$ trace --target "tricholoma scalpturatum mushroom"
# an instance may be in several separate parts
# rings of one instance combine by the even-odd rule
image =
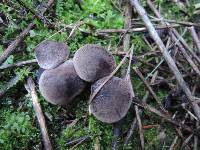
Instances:
[[[93,115],[99,120],[103,122],[109,123],[113,123],[118,121],[122,119],[127,113],[131,105],[132,100],[132,96],[131,91],[129,84],[126,80],[116,77],[112,77],[102,88],[97,94],[90,104],[90,110]],[[91,89],[92,93],[105,81],[107,77],[105,77],[97,81],[92,85]]]
[[[97,80],[110,74],[115,68],[115,61],[112,55],[108,53],[105,49],[100,46],[92,44],[86,44],[86,45],[77,50],[77,51],[74,56],[73,60],[75,69],[80,78],[84,80],[89,82],[93,82]]]
[[[73,60],[64,61],[69,56],[69,52],[66,45],[62,43],[47,41],[42,43],[37,47],[35,51],[36,57],[41,68],[47,69],[41,74],[41,76],[39,79],[39,88],[42,94],[47,101],[53,104],[66,105],[70,103],[73,99],[76,96],[81,93],[86,85],[85,81],[90,82],[95,82],[91,88],[92,95],[96,89],[104,82],[109,74],[115,69],[116,65],[113,56],[100,46],[92,44],[88,44],[80,48],[75,54]],[[108,123],[112,123],[116,122],[120,120],[125,116],[129,109],[131,104],[132,98],[131,90],[129,84],[126,80],[116,77],[112,77],[101,89],[94,98],[90,105],[90,110],[93,115],[100,121]],[[65,62],[62,64],[60,63]]]
[[[53,104],[64,105],[66,105],[72,101],[75,96],[76,96],[81,93],[86,85],[86,82],[81,79],[76,73],[74,68],[72,60],[69,60],[67,61],[56,68],[48,70],[45,70],[42,74],[39,80],[39,88],[41,92],[41,93],[47,101]]]
[[[68,48],[66,44],[60,42],[50,41],[45,41],[41,43],[35,48],[35,55],[38,63],[41,68],[46,69],[51,69],[56,67],[64,62],[69,56],[69,52]]]

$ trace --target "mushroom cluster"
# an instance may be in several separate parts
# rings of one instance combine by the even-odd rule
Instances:
[[[116,64],[113,56],[101,46],[93,44],[87,44],[77,50],[72,60],[68,58],[70,53],[67,45],[63,43],[51,41],[46,41],[41,43],[37,46],[35,50],[35,54],[38,64],[43,71],[39,79],[39,89],[43,97],[49,102],[53,104],[60,105],[66,105],[72,102],[74,98],[82,92],[88,83],[92,84],[91,85],[91,94],[93,94],[98,87],[105,81],[108,75],[116,68]],[[127,113],[131,105],[132,97],[130,88],[128,82],[124,79],[117,77],[112,77],[100,90],[96,95],[92,101],[89,106],[91,113],[99,120],[103,122],[109,123],[113,123],[118,121],[122,119]]]

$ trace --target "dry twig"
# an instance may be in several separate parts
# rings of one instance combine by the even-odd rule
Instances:
[[[171,69],[175,76],[178,82],[178,83],[182,89],[185,93],[189,100],[192,106],[195,113],[199,120],[200,120],[200,109],[198,105],[194,102],[191,101],[193,101],[193,97],[191,92],[183,78],[176,65],[174,61],[170,55],[162,41],[159,36],[152,24],[146,13],[146,12],[143,7],[142,7],[138,1],[139,0],[130,0],[132,4],[138,13],[142,18],[151,36],[155,42],[158,46],[164,57],[170,69]]]
[[[34,27],[34,23],[32,22],[31,22],[26,29],[23,30],[18,37],[15,37],[17,38],[13,41],[12,41],[10,45],[5,49],[0,57],[0,66],[11,54],[19,45],[27,35],[32,28]],[[44,14],[49,7],[53,4],[54,0],[49,0],[45,8],[43,8],[43,10],[41,12],[42,16]]]
[[[198,52],[199,54],[200,52],[200,41],[196,32],[193,26],[188,28],[191,33],[193,40],[196,45]]]
[[[141,121],[139,113],[138,106],[135,106],[136,115],[138,127],[139,127],[139,131],[141,144],[141,148],[144,150],[144,135]]]
[[[40,126],[41,131],[44,144],[46,150],[53,150],[53,148],[50,141],[48,133],[46,126],[45,120],[41,107],[39,103],[37,94],[35,89],[35,85],[34,82],[31,77],[27,80],[26,90],[27,88],[27,90],[30,94],[32,98],[33,106],[34,109],[38,120],[38,122]]]
[[[30,65],[34,63],[37,63],[36,59],[31,59],[33,60],[30,60],[18,62],[14,64],[7,64],[0,66],[0,70],[8,69],[14,67],[21,67],[25,65]]]
[[[16,74],[15,76],[8,81],[8,83],[5,83],[7,84],[3,86],[0,90],[0,98],[11,88],[18,83],[21,79],[21,75],[20,74]],[[27,70],[28,72],[32,70],[33,68],[31,65]]]
[[[142,74],[139,70],[140,69],[134,68],[133,69],[134,71],[139,77],[143,82],[147,88],[150,93],[152,94],[153,98],[154,98],[161,109],[162,110],[166,112],[166,111],[162,105],[160,101],[153,90],[150,86],[149,84],[145,79]]]

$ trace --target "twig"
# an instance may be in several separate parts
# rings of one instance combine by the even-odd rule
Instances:
[[[176,136],[173,141],[169,149],[170,150],[174,150],[175,148],[175,144],[177,143],[178,137],[179,136]]]
[[[156,18],[152,16],[148,15],[152,18],[153,18],[155,19],[151,21],[165,21],[166,22],[178,24],[186,26],[194,26],[199,28],[200,26],[200,24],[198,23],[189,22],[183,21],[172,20],[161,18],[163,19]]]
[[[80,141],[75,145],[71,148],[68,150],[73,150],[78,146],[83,143],[86,139],[83,139]]]
[[[200,41],[196,32],[193,26],[192,27],[188,27],[189,31],[190,31],[195,44],[196,44],[197,49],[199,54],[200,54]]]
[[[134,118],[129,129],[127,134],[125,138],[124,146],[127,145],[130,139],[133,134],[133,132],[136,126],[137,119],[135,118]],[[149,91],[146,91],[146,93],[142,100],[142,101],[146,103],[146,101],[149,95]],[[152,78],[151,83],[153,83],[155,79],[156,78]],[[142,110],[140,110],[139,114],[140,112],[140,116],[142,114]],[[156,76],[157,72],[155,72],[153,76]]]
[[[200,75],[200,71],[196,65],[187,53],[183,46],[182,47],[182,43],[190,52],[195,59],[199,62],[200,62],[200,60],[196,55],[189,47],[185,41],[179,33],[174,29],[170,29],[169,31],[170,31],[169,33],[172,38],[172,39],[174,42],[177,41],[177,37],[180,41],[180,43],[178,40],[177,45],[178,47],[181,51],[183,55],[192,67],[196,72],[199,76]],[[156,9],[153,4],[150,0],[147,0],[147,3],[153,11],[157,16],[157,17],[161,19],[162,20],[160,20],[163,25],[164,25],[164,24],[168,26],[169,24],[168,22],[164,22],[162,19],[162,17],[158,11]]]
[[[152,74],[153,73],[157,70],[164,61],[166,59],[162,58],[161,60],[156,66],[147,76],[146,78],[145,76],[145,80],[147,80]],[[167,51],[168,49],[170,54],[171,53],[171,49],[173,46],[178,44],[180,39],[176,39],[176,41],[173,41],[175,42],[168,47],[167,46]],[[186,30],[185,30],[182,35],[183,36],[186,32]]]
[[[0,90],[0,98],[11,88],[18,83],[21,79],[21,75],[20,74],[16,74],[15,76],[8,81],[8,83],[5,83],[7,84],[3,86]],[[27,70],[28,72],[32,70],[32,66],[30,66]]]
[[[154,124],[152,125],[145,125],[144,124],[143,129],[149,129],[161,126],[158,124]]]
[[[128,143],[134,132],[135,127],[136,127],[137,120],[138,119],[134,118],[129,129],[125,138],[124,146],[126,146]]]
[[[180,36],[180,41],[183,45],[190,53],[196,60],[200,65],[200,59],[189,46],[186,42],[174,28],[173,30],[172,30],[175,35],[175,36],[179,38]]]
[[[96,32],[97,34],[104,33],[110,34],[115,33],[127,33],[142,32],[146,32],[148,31],[146,27],[139,27],[141,28],[136,28],[130,29],[132,28],[128,29],[98,29]],[[162,26],[158,26],[154,27],[158,30],[161,29],[167,29],[170,27]],[[180,27],[180,25],[171,25],[170,28],[173,28]]]
[[[32,28],[34,27],[34,23],[32,22],[31,22],[26,29],[22,31],[18,37],[15,37],[17,38],[13,41],[11,43],[4,51],[0,57],[0,66],[11,54],[19,45],[27,35]],[[50,6],[51,6],[54,1],[55,0],[49,0],[46,6],[41,12],[42,16],[46,11]]]
[[[125,16],[124,29],[128,31],[131,27],[131,25],[132,11],[133,11],[131,6],[129,2],[127,2],[125,8]],[[130,46],[130,34],[125,34],[124,36],[123,43],[124,51],[125,51],[129,50]],[[125,33],[127,33],[126,31]]]
[[[172,39],[175,43],[176,40],[176,37],[179,38],[180,42],[177,43],[177,45],[182,52],[184,53],[186,52],[184,48],[185,47],[198,62],[199,64],[200,62],[200,58],[193,52],[185,41],[175,29],[171,29],[168,31],[170,31],[169,33],[172,38]],[[160,20],[161,18],[160,22],[161,20],[162,25],[166,25],[167,26],[171,24],[167,23],[169,22],[163,21],[163,17],[161,15],[157,10],[154,5],[151,1],[152,0],[147,0],[147,3],[151,9]],[[183,43],[183,47],[182,45]]]
[[[46,25],[50,25],[50,22],[42,15],[44,14],[41,14],[36,11],[28,6],[26,3],[21,0],[16,0],[17,2],[25,8],[27,9],[36,17]]]
[[[178,139],[178,136],[176,136],[173,141],[171,145],[169,150],[174,150],[175,145]],[[186,114],[184,120],[180,123],[183,124],[184,124],[188,116],[188,114]],[[180,126],[177,130],[177,131],[181,129]]]
[[[187,10],[185,6],[181,1],[177,0],[172,0],[179,8],[181,10],[185,13],[187,14]]]
[[[194,130],[189,127],[185,125],[183,125],[170,117],[169,115],[166,115],[159,111],[155,108],[143,102],[139,101],[135,102],[134,100],[133,103],[141,107],[142,107],[147,110],[157,115],[158,116],[159,116],[165,120],[179,127],[180,127],[185,130],[191,133],[195,133],[193,132]]]
[[[134,107],[135,107],[136,114],[137,122],[139,129],[140,138],[141,144],[141,148],[144,150],[144,134],[141,121],[139,113],[138,106],[135,105]]]
[[[34,109],[38,120],[38,122],[40,126],[41,131],[44,144],[46,150],[53,150],[53,148],[50,141],[48,133],[46,126],[45,120],[41,107],[39,103],[37,94],[35,88],[35,84],[31,77],[27,80],[27,84],[26,86],[27,90],[30,94],[32,98],[33,106]]]
[[[143,82],[144,83],[148,90],[156,101],[159,106],[162,110],[166,112],[166,111],[162,105],[160,101],[153,90],[150,86],[149,84],[145,79],[142,74],[139,70],[140,69],[134,68],[133,69],[134,71],[139,77]]]
[[[17,84],[20,80],[21,79],[19,74],[17,74],[17,75],[13,77],[13,78],[9,80],[9,82],[0,89],[0,98],[12,87]]]
[[[193,147],[194,150],[198,150],[198,136],[196,135],[194,135],[194,149]],[[196,122],[196,127],[198,127],[199,126],[199,122]]]
[[[0,66],[0,70],[7,69],[14,67],[21,67],[25,65],[30,65],[37,62],[36,59],[31,59],[33,60],[30,60],[18,62],[14,64],[7,64]]]
[[[18,37],[16,37],[16,39],[12,42],[11,43],[4,51],[0,57],[0,65],[5,61],[18,46],[23,40],[25,37],[33,27],[35,25],[33,24],[35,23],[31,22],[26,29],[22,31]]]
[[[81,22],[76,23],[70,33],[66,40],[66,41],[70,39],[73,35],[76,30],[77,29],[82,25],[85,23],[83,21],[79,21]]]
[[[169,54],[166,48],[152,24],[147,15],[146,12],[143,7],[139,4],[138,0],[130,0],[132,5],[133,5],[138,13],[142,18],[151,36],[155,42],[158,46],[164,57],[170,69],[171,69],[175,76],[178,82],[178,83],[182,89],[185,93],[189,100],[192,106],[195,113],[199,120],[200,120],[200,109],[198,105],[195,103],[191,101],[193,101],[193,97],[190,90],[187,85],[178,69],[174,61],[170,55]]]
[[[91,139],[91,136],[87,136],[83,137],[70,141],[66,143],[66,146],[73,146],[80,142],[80,141],[84,140],[85,141]]]
[[[182,150],[186,145],[187,147],[187,145],[192,138],[193,137],[193,133],[189,135],[184,141],[181,147]]]

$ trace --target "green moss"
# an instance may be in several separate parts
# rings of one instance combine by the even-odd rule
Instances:
[[[19,149],[27,149],[32,148],[29,146],[39,140],[38,131],[34,126],[33,128],[32,120],[28,113],[22,112],[13,112],[5,110],[1,110],[0,115],[1,115],[0,134],[0,149],[4,150]]]

